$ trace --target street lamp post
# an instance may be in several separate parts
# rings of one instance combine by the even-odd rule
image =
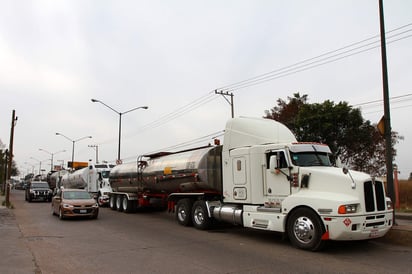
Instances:
[[[62,134],[57,132],[57,133],[54,134],[59,135],[65,138],[71,142],[72,142],[72,167],[73,169],[74,159],[74,151],[75,143],[81,140],[89,138],[92,138],[92,136],[85,136],[81,138],[74,140]]]
[[[41,175],[41,167],[42,161],[36,158],[32,157],[29,158],[35,160],[39,162],[39,175]]]
[[[42,151],[50,155],[51,155],[51,166],[50,171],[53,171],[54,168],[52,167],[54,167],[53,162],[53,158],[55,154],[62,152],[66,152],[66,150],[56,151],[58,152],[51,153],[48,151],[44,149],[39,148],[39,151]]]
[[[148,109],[148,106],[144,106],[136,107],[127,111],[123,112],[120,112],[111,107],[103,102],[99,100],[95,99],[91,99],[92,102],[96,102],[100,103],[113,111],[119,115],[119,128],[118,147],[118,153],[117,162],[120,162],[121,160],[120,156],[121,140],[121,127],[122,115],[123,115],[138,109]]]

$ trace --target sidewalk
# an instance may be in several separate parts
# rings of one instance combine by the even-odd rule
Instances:
[[[8,209],[2,205],[5,196],[0,196],[0,203],[0,257],[1,273],[14,273],[18,274],[37,273],[41,273],[37,269],[33,255],[27,245],[25,240],[22,236],[20,229],[17,223],[12,209]]]

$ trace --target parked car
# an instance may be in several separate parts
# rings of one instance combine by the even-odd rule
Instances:
[[[64,219],[70,217],[87,217],[95,219],[98,217],[99,207],[96,201],[86,190],[82,189],[66,189],[62,188],[57,191],[56,195],[52,198],[51,210],[53,215],[58,215],[60,219]]]
[[[51,202],[52,198],[52,191],[49,187],[49,184],[45,181],[34,181],[30,182],[25,190],[25,200],[29,202],[31,202],[34,200],[39,200]]]

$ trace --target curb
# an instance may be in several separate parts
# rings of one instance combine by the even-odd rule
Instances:
[[[397,219],[408,220],[412,220],[412,213],[405,213],[395,212],[395,220]]]

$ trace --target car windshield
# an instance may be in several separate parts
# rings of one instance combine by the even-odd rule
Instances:
[[[66,191],[64,192],[63,193],[63,198],[66,199],[90,199],[91,197],[89,193],[88,192],[80,191]]]
[[[31,187],[34,188],[47,188],[45,189],[49,188],[49,187],[48,183],[31,183]]]
[[[324,153],[316,152],[305,152],[295,153],[291,152],[292,163],[297,166],[301,166],[305,167],[310,166],[330,166],[332,165],[329,158],[328,154]]]

